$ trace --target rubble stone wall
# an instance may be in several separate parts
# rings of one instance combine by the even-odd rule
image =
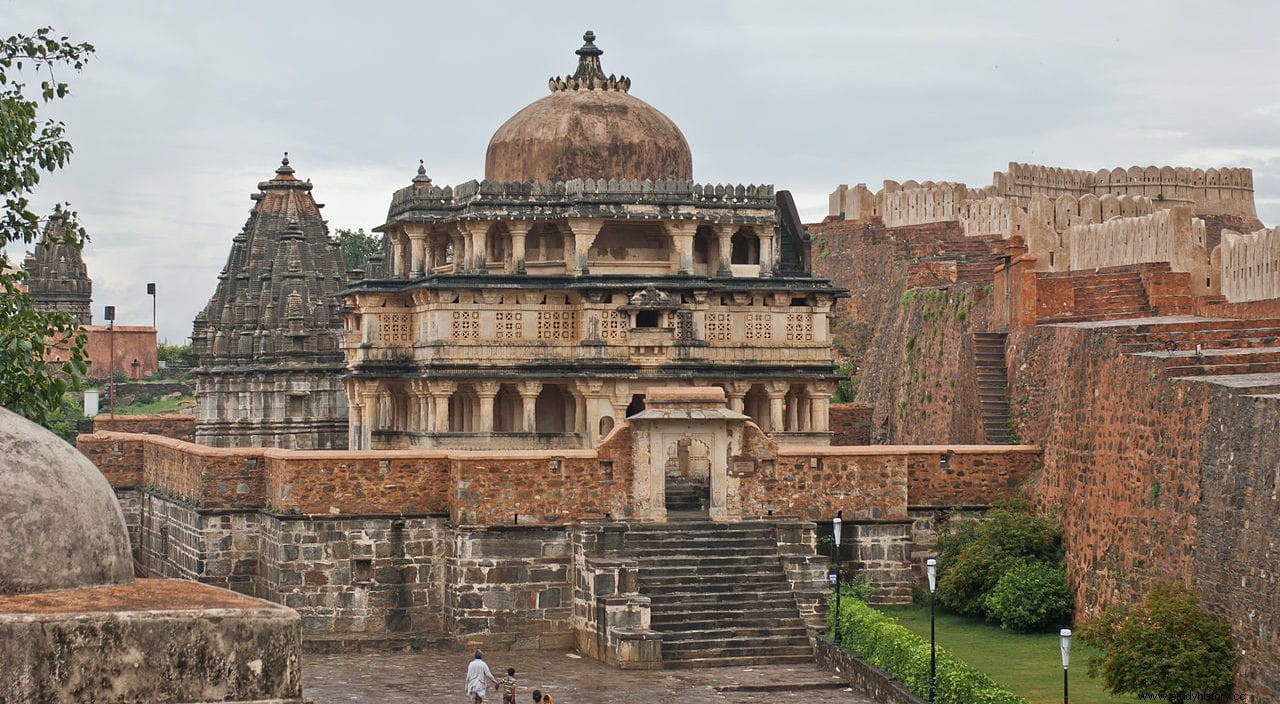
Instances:
[[[185,441],[193,436],[195,425],[194,416],[181,414],[137,415],[117,415],[113,417],[108,414],[100,414],[93,419],[95,431],[109,431],[113,432],[155,434]]]

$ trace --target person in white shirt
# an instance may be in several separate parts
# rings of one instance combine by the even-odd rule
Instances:
[[[474,653],[474,658],[468,667],[466,681],[466,692],[474,704],[481,704],[489,686],[497,687],[498,682],[492,673],[488,665],[484,662],[482,652],[478,650]]]

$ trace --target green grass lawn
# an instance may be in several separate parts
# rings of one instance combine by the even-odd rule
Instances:
[[[938,611],[936,615],[936,637],[938,645],[947,649],[964,662],[986,673],[1002,685],[1032,704],[1056,704],[1062,701],[1062,673],[1058,633],[1019,634],[976,620]],[[1105,691],[1100,680],[1088,677],[1086,663],[1088,657],[1099,652],[1073,638],[1069,673],[1070,703],[1085,704],[1120,702],[1139,702],[1138,698],[1113,695]],[[905,627],[928,640],[930,627],[928,605],[881,608]]]
[[[191,412],[195,402],[194,397],[187,396],[166,399],[162,399],[147,403],[128,406],[116,407],[115,413],[125,415],[137,415],[171,413],[182,411]]]

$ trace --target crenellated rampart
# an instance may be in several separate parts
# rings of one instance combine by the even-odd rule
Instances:
[[[1069,256],[1069,270],[1082,270],[1158,262],[1170,262],[1173,271],[1190,273],[1192,292],[1203,295],[1211,293],[1210,255],[1206,247],[1206,234],[1203,220],[1193,217],[1189,206],[1178,206],[1172,209],[1157,211],[1146,215],[1114,218],[1098,223],[1072,225],[1063,234],[1062,239]]]
[[[1205,169],[1167,166],[1133,166],[1125,168],[1100,169],[1094,172],[1011,162],[1007,171],[993,174],[993,186],[998,195],[1027,199],[1040,195],[1056,198],[1061,195],[1081,196],[1091,194],[1100,197],[1105,195],[1146,197],[1160,204],[1191,204],[1196,215],[1232,215],[1256,218],[1251,169],[1226,167]]]
[[[1238,303],[1280,298],[1280,226],[1244,234],[1228,231],[1223,231],[1221,244],[1214,254],[1221,277],[1221,294],[1231,303]]]

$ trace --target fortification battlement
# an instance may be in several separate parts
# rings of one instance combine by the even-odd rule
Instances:
[[[1223,230],[1221,244],[1214,252],[1214,268],[1221,272],[1221,293],[1232,303],[1280,298],[1280,227],[1260,229],[1251,233],[1243,234],[1228,230]]]
[[[1192,205],[1195,215],[1228,215],[1256,219],[1252,171],[1247,168],[1209,168],[1137,166],[1089,171],[1010,162],[1007,172],[994,172],[991,186],[972,188],[962,183],[907,180],[902,184],[887,179],[880,190],[873,193],[863,184],[839,186],[829,197],[829,215],[849,219],[864,219],[877,216],[885,217],[888,225],[886,201],[892,201],[900,210],[901,197],[894,194],[916,190],[932,192],[928,197],[938,202],[954,202],[1002,198],[1015,198],[1025,208],[1029,200],[1037,196],[1057,198],[1065,195],[1080,198],[1090,195],[1100,198],[1107,195],[1150,198],[1158,207],[1171,207],[1176,204]],[[924,224],[918,221],[903,224]]]
[[[471,203],[499,200],[509,204],[559,204],[624,201],[629,203],[690,204],[717,206],[743,206],[773,209],[776,205],[776,194],[772,184],[700,184],[690,180],[573,179],[568,181],[516,182],[472,180],[454,187],[433,185],[421,173],[413,185],[397,190],[393,196],[388,215],[389,221],[410,211],[456,209]]]

